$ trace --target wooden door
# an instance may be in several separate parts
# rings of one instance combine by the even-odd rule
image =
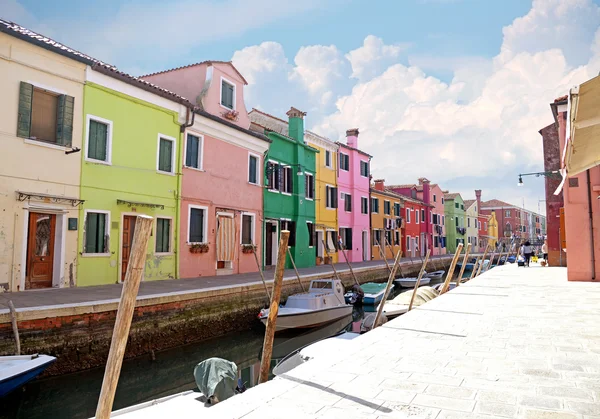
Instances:
[[[132,246],[133,238],[135,230],[136,216],[124,216],[123,223],[123,234],[122,241],[121,258],[122,262],[121,273],[121,280],[124,281],[126,273]]]
[[[29,216],[28,243],[27,259],[26,280],[25,289],[47,288],[52,287],[55,233],[56,215],[31,212]]]

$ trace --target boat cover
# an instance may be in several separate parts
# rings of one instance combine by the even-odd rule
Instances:
[[[199,390],[209,399],[216,398],[215,402],[226,400],[235,394],[237,382],[237,367],[235,363],[219,358],[210,358],[199,363],[194,370],[194,377]]]
[[[363,290],[365,294],[377,294],[383,290],[387,287],[387,284],[383,283],[378,283],[371,282],[360,285],[362,290]]]

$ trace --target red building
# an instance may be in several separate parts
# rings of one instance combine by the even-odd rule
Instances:
[[[405,221],[405,228],[403,232],[404,241],[403,246],[403,254],[412,257],[420,255],[425,256],[426,250],[432,248],[432,233],[433,229],[430,216],[431,206],[419,198],[419,186],[421,187],[421,194],[429,197],[429,180],[418,186],[414,184],[396,185],[389,186],[386,189],[396,193],[405,197],[405,206],[402,210],[402,215]],[[428,192],[423,192],[425,188]]]

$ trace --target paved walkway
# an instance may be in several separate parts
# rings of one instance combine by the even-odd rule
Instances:
[[[494,269],[417,309],[349,342],[346,349],[311,360],[286,374],[208,409],[182,396],[144,411],[142,417],[149,419],[167,416],[182,418],[242,418],[246,419],[295,418],[414,418],[459,419],[492,418],[585,419],[600,418],[600,284],[566,282],[566,269],[534,266],[526,269],[511,265]]]
[[[90,287],[60,288],[7,293],[0,293],[0,314],[8,312],[8,301],[12,300],[17,310],[38,308],[49,309],[58,306],[112,302],[120,298],[122,286],[121,284],[112,284]],[[141,282],[137,299],[158,296],[197,292],[201,291],[228,288],[261,283],[261,278],[258,272],[253,273],[182,279]],[[313,267],[299,269],[301,276],[305,277],[322,274],[332,274],[332,269],[330,265],[322,265]],[[357,272],[370,269],[386,267],[383,259],[352,264],[353,269]],[[284,280],[295,280],[296,276],[293,270],[286,270]],[[336,268],[340,273],[349,271],[346,263],[337,263]],[[273,282],[274,270],[269,270],[264,272],[267,282]],[[433,259],[446,258],[451,258],[452,255],[434,256]],[[402,258],[402,264],[408,264],[412,260],[408,258]],[[413,258],[414,263],[421,263],[420,258]]]

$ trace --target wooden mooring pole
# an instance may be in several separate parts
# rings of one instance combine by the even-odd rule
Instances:
[[[16,355],[20,355],[21,353],[21,349],[19,333],[18,328],[17,317],[17,313],[13,303],[12,300],[9,300],[8,304],[13,332],[15,340],[16,348]]]
[[[470,276],[469,280],[473,279],[473,278],[481,260],[482,260],[482,256],[478,256],[480,257],[476,258],[476,261]]]
[[[148,243],[153,224],[153,218],[145,215],[139,215],[136,220],[135,229],[132,246],[115,322],[107,363],[95,417],[97,419],[106,419],[110,418],[115,394],[120,374],[135,305],[140,283],[144,272]]]
[[[340,248],[339,250],[343,255],[346,262],[349,268],[351,274],[353,278],[355,283],[360,287],[360,284],[357,279],[349,262],[345,252],[343,248]]]
[[[392,270],[387,260],[387,259],[384,249],[383,251],[382,243],[378,242],[377,244],[379,251],[380,255],[384,261],[388,270],[388,272],[391,272]],[[377,243],[377,240],[376,241]],[[393,255],[393,252],[392,253]]]
[[[423,263],[416,282],[415,285],[411,298],[409,306],[408,311],[411,311],[413,306],[414,300],[422,278],[425,271],[426,266],[430,256],[430,251],[428,248],[426,255],[424,263]]]
[[[393,246],[387,241],[387,237],[384,237],[386,245],[389,245],[391,251],[392,257],[394,253],[394,251]],[[402,279],[404,276],[401,267],[401,262],[399,262],[398,266],[398,270]],[[389,267],[388,265],[388,270],[390,271]]]
[[[266,294],[270,302],[271,298],[271,297],[269,292],[261,265],[258,258],[255,246],[253,245],[252,250],[253,248],[253,252],[255,259],[261,278],[263,284],[265,289]]]
[[[276,323],[283,282],[285,263],[290,232],[286,230],[281,231],[274,281],[274,284],[266,327],[260,369],[259,384],[268,381],[270,367],[272,356],[273,343],[276,327]]]
[[[489,242],[486,246],[484,253],[481,259],[480,264],[478,268],[477,273],[475,276],[478,276],[481,272],[483,265],[485,261],[485,257],[487,254],[487,253],[489,246]]]
[[[295,262],[293,258],[289,247],[287,247],[287,253],[290,259],[292,266],[294,270],[299,284],[301,288],[302,292],[305,292],[304,286],[303,286],[300,275],[295,264]]]
[[[450,266],[447,275],[446,279],[440,292],[440,294],[447,292],[459,257],[461,252],[462,252],[463,245],[464,244],[460,243],[458,245]]]
[[[377,313],[373,324],[373,328],[376,328],[379,324],[379,320],[381,316],[385,302],[388,298],[391,286],[395,277],[396,272],[400,262],[402,252],[403,251],[399,250],[396,256],[393,267],[390,273],[383,298],[380,303],[378,307]]]
[[[329,253],[328,248],[324,240],[323,241],[324,249],[328,258],[330,259],[330,264],[333,270],[335,278],[339,280],[340,280],[337,271],[335,267],[332,259]]]
[[[459,286],[463,274],[466,267],[466,263],[468,262],[468,257],[472,246],[471,243],[468,243],[463,260],[459,275],[458,276],[456,282],[456,286]],[[476,269],[474,265],[473,270]]]

